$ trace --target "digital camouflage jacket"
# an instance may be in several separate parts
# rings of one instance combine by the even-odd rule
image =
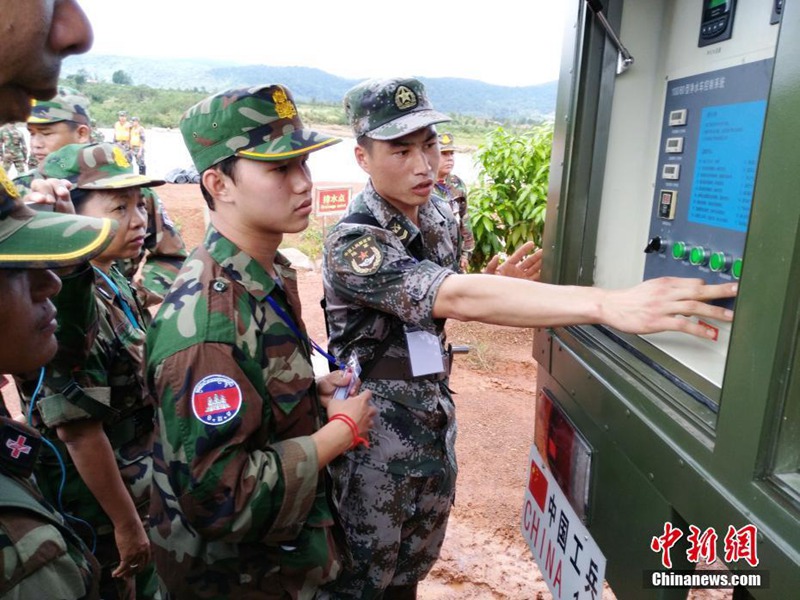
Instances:
[[[323,272],[330,351],[344,360],[355,350],[363,369],[376,355],[393,358],[408,358],[404,329],[409,327],[422,329],[438,335],[444,345],[444,320],[434,320],[432,310],[438,289],[447,277],[458,271],[457,255],[458,231],[451,210],[436,196],[419,208],[419,228],[381,197],[369,181],[363,192],[354,198],[344,218],[330,231],[325,242]],[[366,373],[363,387],[373,391],[373,401],[379,409],[379,416],[370,434],[370,448],[360,447],[347,453],[347,457],[377,469],[413,476],[427,476],[442,471],[442,461],[449,460],[455,470],[455,410],[446,382],[423,378],[405,379],[377,379]],[[379,226],[345,221],[354,213],[370,214]],[[390,338],[387,346],[381,344],[385,338]]]

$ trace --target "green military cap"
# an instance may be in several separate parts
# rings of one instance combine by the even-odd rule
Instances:
[[[0,166],[0,268],[56,268],[73,266],[89,260],[103,251],[113,238],[117,222],[107,219],[98,219],[68,214],[34,211],[23,203],[4,170]]]
[[[454,138],[452,134],[448,132],[444,132],[438,135],[439,139],[440,151],[455,151]]]
[[[34,100],[32,104],[31,113],[27,123],[36,124],[47,124],[65,121],[70,121],[89,126],[91,122],[88,111],[89,99],[74,89],[60,86],[55,97],[46,101]]]
[[[419,80],[411,78],[406,79],[396,78],[383,80],[372,79],[361,83],[350,89],[345,96],[344,105],[346,114],[357,138],[363,135],[378,140],[393,140],[433,124],[452,120],[448,116],[434,110],[423,85]]]
[[[235,156],[264,161],[279,161],[302,155],[341,142],[340,138],[330,136],[305,128],[302,123],[290,91],[282,85],[264,85],[247,88],[226,90],[203,100],[186,111],[181,120],[180,127],[186,146],[199,173],[231,156]]]
[[[120,147],[109,143],[99,143],[97,144],[73,144],[67,145],[49,154],[40,168],[41,173],[48,178],[66,179],[74,183],[77,189],[88,190],[119,189],[144,186],[151,187],[163,185],[164,181],[133,173],[133,168]]]

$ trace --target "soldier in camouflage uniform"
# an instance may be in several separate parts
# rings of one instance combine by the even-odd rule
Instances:
[[[3,343],[0,347],[0,373],[25,372],[37,369],[52,359],[57,349],[55,334],[55,311],[51,298],[59,292],[62,283],[50,269],[72,267],[87,260],[104,249],[111,241],[113,229],[110,222],[69,215],[36,212],[23,205],[5,172],[0,167],[0,298],[0,329],[3,333]],[[44,498],[31,476],[37,457],[51,455],[49,448],[42,448],[38,432],[11,419],[4,405],[0,405],[0,561],[0,596],[12,598],[61,598],[70,600],[98,598],[99,566],[87,547],[54,508]]]
[[[125,275],[132,279],[143,260],[139,293],[144,296],[150,295],[156,301],[162,299],[188,253],[180,234],[168,215],[165,206],[153,190],[144,187],[143,192],[147,206],[148,216],[148,229],[144,246],[138,256],[121,262],[118,266]],[[32,153],[42,161],[52,152],[68,144],[86,143],[90,141],[92,132],[87,98],[71,88],[60,87],[58,95],[50,101],[35,101],[28,124],[32,142]],[[22,194],[29,192],[31,181],[41,175],[38,170],[15,179],[15,183]]]
[[[345,110],[357,138],[356,161],[371,177],[363,192],[356,197],[339,223],[329,232],[324,246],[323,275],[331,352],[340,356],[356,352],[362,367],[363,386],[371,390],[380,417],[369,437],[371,446],[355,448],[331,465],[336,499],[354,559],[351,567],[325,589],[320,598],[403,600],[416,598],[417,583],[429,572],[439,554],[455,490],[456,472],[455,448],[456,426],[454,406],[448,384],[450,356],[444,339],[445,318],[527,327],[602,322],[631,332],[676,329],[706,337],[701,326],[675,316],[690,311],[729,321],[731,312],[694,301],[733,295],[735,285],[707,286],[695,280],[666,279],[650,281],[629,290],[604,291],[595,288],[551,286],[526,280],[525,267],[511,277],[459,273],[458,227],[451,210],[432,193],[440,157],[435,124],[449,119],[432,108],[422,84],[414,79],[369,80],[351,89],[345,97]]]
[[[154,449],[154,491],[151,507],[151,536],[158,573],[167,599],[279,598],[296,600],[313,598],[318,585],[335,577],[339,569],[342,549],[335,539],[335,521],[324,467],[335,457],[362,440],[376,410],[369,405],[369,392],[333,399],[334,388],[351,380],[342,370],[315,381],[310,358],[311,348],[303,325],[295,271],[277,249],[285,232],[298,232],[307,227],[312,208],[308,153],[340,141],[303,127],[289,91],[279,84],[224,91],[195,105],[184,114],[179,127],[201,178],[201,189],[210,210],[210,224],[203,243],[188,257],[148,332],[148,378],[157,399],[158,436]]]
[[[105,137],[98,127],[95,119],[91,119],[90,122],[91,127],[90,142],[93,143],[105,143]]]
[[[130,145],[132,154],[137,164],[139,174],[146,174],[145,147],[146,136],[144,127],[141,124],[138,117],[133,116],[130,130]]]
[[[4,338],[0,350],[0,373],[19,372],[37,368],[52,358],[57,349],[53,306],[50,300],[59,291],[60,282],[50,268],[70,267],[91,258],[110,242],[111,223],[70,216],[39,214],[24,206],[4,169],[0,166],[0,329]],[[97,563],[58,513],[44,500],[28,474],[30,462],[19,468],[15,463],[35,460],[35,436],[26,430],[15,435],[5,427],[0,447],[4,449],[0,478],[0,596],[15,598],[97,599]],[[55,89],[61,59],[70,54],[87,51],[91,38],[91,30],[84,14],[73,0],[55,3],[21,3],[14,0],[0,0],[4,31],[0,44],[0,124],[27,119],[34,89],[39,97],[51,95]]]
[[[144,342],[149,313],[137,300],[128,280],[114,267],[114,260],[136,256],[144,242],[147,218],[141,187],[160,185],[164,182],[136,175],[119,148],[111,144],[73,144],[51,153],[41,166],[43,176],[72,182],[73,187],[70,193],[72,204],[79,214],[90,216],[108,215],[118,221],[119,227],[111,245],[91,261],[91,268],[65,276],[64,289],[57,299],[57,306],[85,304],[95,314],[90,327],[75,332],[76,323],[64,323],[59,333],[62,348],[76,345],[63,337],[81,340],[89,352],[85,358],[66,353],[51,363],[39,394],[34,396],[34,381],[18,378],[25,406],[35,425],[60,451],[66,465],[66,486],[60,492],[61,466],[56,460],[41,461],[35,472],[46,497],[91,526],[78,529],[88,543],[94,542],[95,554],[102,566],[101,595],[105,598],[153,598],[158,596],[154,567],[151,562],[146,527],[150,494],[154,408],[144,380]]]
[[[434,193],[448,202],[459,226],[459,230],[461,238],[461,252],[459,262],[462,271],[467,272],[470,258],[475,246],[475,242],[469,221],[467,210],[467,186],[461,178],[453,174],[455,147],[453,135],[448,132],[439,134],[440,161]]]
[[[0,130],[0,145],[2,148],[2,161],[3,167],[7,172],[13,164],[18,175],[22,174],[26,170],[27,148],[24,138],[14,123],[6,123]]]

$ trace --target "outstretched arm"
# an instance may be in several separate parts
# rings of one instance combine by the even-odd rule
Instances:
[[[437,318],[450,318],[519,327],[560,326],[583,324],[604,324],[629,333],[650,333],[669,330],[680,331],[701,337],[708,337],[712,334],[704,327],[680,316],[696,316],[723,321],[732,321],[733,311],[706,303],[711,300],[736,296],[738,284],[708,285],[701,279],[663,278],[650,280],[633,287],[621,290],[607,290],[591,287],[551,285],[507,277],[492,277],[485,275],[451,275],[442,283],[434,305],[433,316]]]

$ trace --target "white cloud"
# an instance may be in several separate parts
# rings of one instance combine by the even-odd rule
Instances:
[[[95,29],[95,43],[91,53],[231,60],[245,64],[315,67],[341,77],[358,78],[410,75],[433,77],[460,77],[513,86],[530,85],[557,79],[566,2],[562,0],[493,0],[484,4],[452,0],[430,0],[414,3],[394,3],[377,0],[300,0],[277,2],[270,0],[139,0],[125,4],[104,0],[79,0]]]

